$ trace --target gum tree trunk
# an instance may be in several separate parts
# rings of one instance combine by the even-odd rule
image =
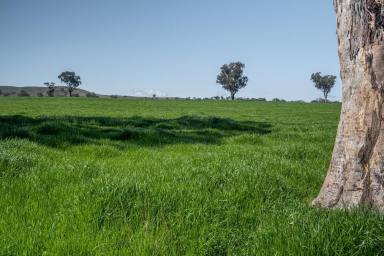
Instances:
[[[349,208],[364,205],[368,205],[384,212],[384,125],[383,121],[384,71],[384,49],[383,36],[384,14],[384,0],[334,0],[334,4],[337,15],[337,29],[341,75],[343,83],[343,98],[342,110],[335,144],[329,169],[319,195],[313,202],[314,205],[326,208]]]

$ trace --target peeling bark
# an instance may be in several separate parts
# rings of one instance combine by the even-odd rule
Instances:
[[[384,113],[383,109],[384,91],[384,44],[383,40],[384,18],[384,0],[334,0],[334,4],[337,15],[337,29],[341,75],[343,82],[343,101],[341,115],[335,144],[329,170],[319,195],[312,203],[317,206],[328,208],[349,208],[364,205],[372,206],[384,212],[384,159],[383,155],[384,145]]]

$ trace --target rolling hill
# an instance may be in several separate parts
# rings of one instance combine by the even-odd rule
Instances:
[[[46,87],[38,86],[27,86],[23,87],[11,86],[0,86],[0,95],[5,96],[47,96],[47,89]],[[68,96],[68,92],[65,86],[57,86],[54,93],[54,96]],[[80,89],[76,89],[73,91],[73,95],[76,95],[80,97],[85,97],[88,95],[98,95],[93,93],[86,90]]]

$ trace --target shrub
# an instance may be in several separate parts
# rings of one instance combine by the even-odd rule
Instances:
[[[325,103],[325,99],[321,98],[317,98],[319,99],[312,100],[311,103]]]
[[[96,93],[92,92],[88,92],[86,95],[86,97],[93,97],[98,98],[99,97]]]
[[[275,98],[271,100],[273,101],[271,102],[286,102],[286,100],[277,98]]]
[[[24,97],[29,96],[30,96],[29,93],[28,93],[24,90],[22,90],[16,95]]]
[[[37,93],[38,98],[39,97],[43,97],[44,96],[43,93],[39,92],[40,93]]]

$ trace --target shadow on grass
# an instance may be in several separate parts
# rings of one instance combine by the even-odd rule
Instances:
[[[132,143],[145,146],[152,146],[182,143],[195,143],[218,144],[224,137],[233,136],[245,133],[254,134],[266,134],[271,132],[271,126],[269,123],[246,121],[236,121],[228,118],[208,117],[187,116],[171,119],[166,119],[152,118],[136,116],[128,118],[94,117],[80,117],[74,116],[52,117],[40,117],[34,118],[23,116],[0,116],[0,139],[11,138],[26,138],[32,141],[45,145],[58,148],[85,143],[99,144],[101,140],[107,140],[111,142],[121,142]]]

